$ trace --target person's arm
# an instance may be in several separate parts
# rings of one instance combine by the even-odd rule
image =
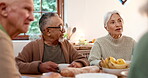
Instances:
[[[46,61],[48,62],[40,63],[39,66],[39,72],[43,73],[47,72],[45,73],[50,72],[57,72],[58,70],[58,64],[55,63],[51,61]]]
[[[11,41],[10,38],[5,35],[6,36],[2,36],[5,34],[1,34],[1,30],[0,33],[0,78],[20,78],[21,77],[20,73],[19,73],[17,68],[16,67],[15,59],[13,58],[15,58],[14,55],[13,46]]]
[[[38,66],[41,62],[39,59],[39,50],[35,45],[34,46],[32,42],[31,42],[27,44],[23,49],[21,53],[19,53],[19,54],[15,59],[17,63],[17,65],[19,69],[20,73],[29,73],[32,74],[30,73],[36,74],[40,73],[38,70]],[[36,58],[37,59],[34,59],[34,55]]]
[[[147,71],[148,73],[148,69],[147,65],[148,67],[148,62],[145,60],[148,59],[148,31],[140,40],[136,46],[134,50],[132,61],[130,66],[130,70],[128,76],[128,78],[147,78],[148,76]]]
[[[133,46],[132,50],[131,61],[133,57],[133,52],[135,48],[136,44],[136,42],[133,38],[132,43],[133,41]]]
[[[90,65],[98,65],[101,60],[100,61],[101,55],[101,49],[99,43],[96,41],[93,46],[90,52],[90,54],[88,60],[90,61]]]

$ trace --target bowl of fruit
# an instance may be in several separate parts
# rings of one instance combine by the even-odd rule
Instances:
[[[117,60],[113,57],[108,57],[110,58],[102,59],[103,60],[99,63],[100,67],[102,67],[103,72],[113,74],[119,76],[121,76],[121,72],[124,71],[128,71],[129,70],[129,66],[131,61],[126,61],[123,59],[117,59]]]

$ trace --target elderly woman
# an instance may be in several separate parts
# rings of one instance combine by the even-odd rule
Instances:
[[[90,61],[90,65],[98,65],[98,64],[100,61],[101,56],[102,58],[106,58],[111,56],[117,59],[120,58],[122,58],[126,60],[131,60],[131,57],[133,49],[135,44],[135,40],[129,37],[125,36],[122,35],[123,29],[123,20],[119,12],[115,11],[111,11],[113,12],[108,12],[105,17],[104,22],[104,26],[106,30],[107,30],[109,34],[103,37],[97,39],[92,48],[88,59]]]

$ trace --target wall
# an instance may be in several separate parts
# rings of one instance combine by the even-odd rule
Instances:
[[[116,10],[120,11],[123,16],[124,22],[124,30],[123,34],[126,35],[130,36],[136,40],[137,42],[139,39],[146,30],[147,32],[148,26],[148,19],[145,17],[141,16],[141,15],[138,11],[140,6],[142,5],[145,0],[128,0],[127,4],[124,6],[120,4],[118,0],[65,0],[65,21],[67,22],[69,26],[73,27],[77,27],[77,31],[72,37],[72,41],[75,41],[79,39],[80,38],[84,38],[88,40],[93,40],[91,39],[97,38],[103,36],[105,36],[107,33],[105,29],[104,30],[103,22],[104,14],[109,11]],[[13,41],[14,48],[15,54],[16,57],[19,51],[20,52],[25,45],[31,41]]]
[[[66,21],[69,25],[69,26],[73,27],[77,27],[77,32],[72,36],[72,40],[75,41],[79,39],[77,38],[81,38],[77,36],[84,36],[82,37],[88,40],[92,40],[92,39],[104,36],[108,33],[107,32],[104,28],[103,21],[104,16],[106,12],[114,10],[118,10],[122,15],[124,20],[124,29],[123,34],[129,36],[130,36],[136,40],[137,42],[139,39],[146,30],[147,32],[148,26],[148,20],[147,18],[142,16],[139,12],[139,7],[147,0],[128,0],[126,4],[124,6],[118,1],[120,0],[65,0],[65,7],[66,5],[65,11],[66,15],[65,16]],[[82,34],[84,35],[79,35]]]
[[[20,51],[21,52],[24,46],[30,42],[29,40],[22,40],[24,41],[20,40],[13,40],[12,43],[13,41],[14,54],[16,57]]]

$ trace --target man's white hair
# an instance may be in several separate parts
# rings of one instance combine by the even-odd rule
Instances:
[[[104,17],[104,27],[106,27],[109,20],[113,14],[117,14],[122,18],[120,13],[118,11],[114,10],[115,11],[111,11],[107,13]]]

